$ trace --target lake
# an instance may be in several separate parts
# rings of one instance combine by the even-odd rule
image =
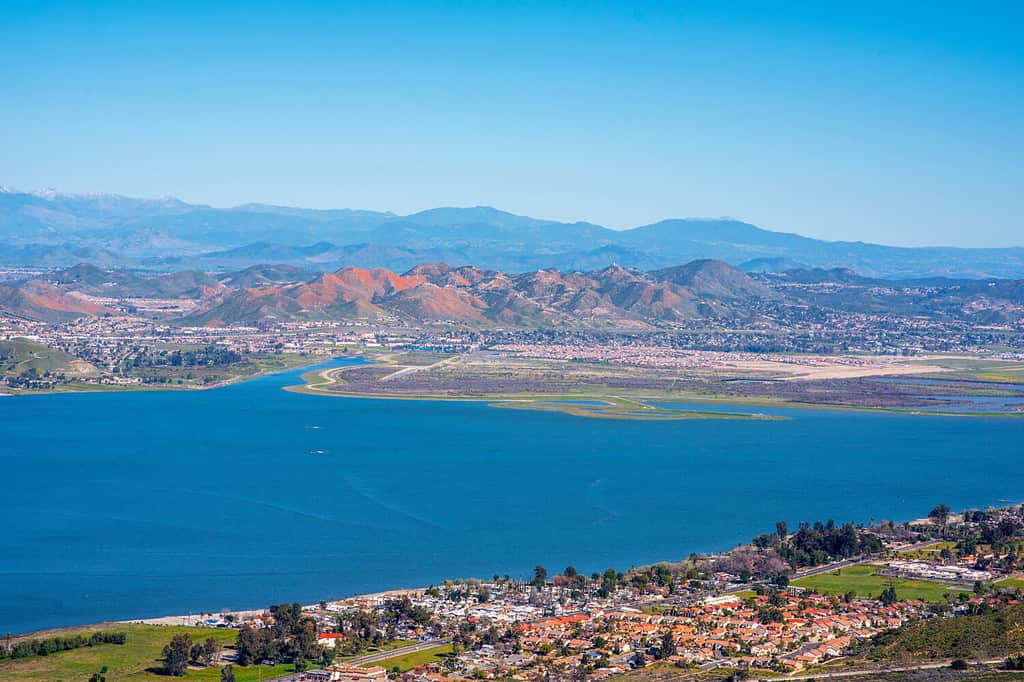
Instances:
[[[757,412],[788,415],[785,421],[686,420],[649,422],[589,419],[541,411],[494,409],[482,403],[334,398],[284,392],[281,387],[300,383],[298,370],[210,391],[73,394],[0,398],[1,513],[5,522],[0,538],[0,631],[22,632],[44,627],[321,599],[496,573],[527,577],[537,563],[557,572],[570,563],[585,572],[685,557],[689,552],[724,549],[774,527],[774,521],[904,519],[925,515],[939,501],[958,509],[1024,500],[1024,419],[917,416],[846,411],[755,408]]]

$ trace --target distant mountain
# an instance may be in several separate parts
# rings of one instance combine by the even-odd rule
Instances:
[[[263,264],[216,276],[194,269],[154,275],[107,269],[84,263],[0,286],[0,314],[53,322],[111,313],[134,305],[135,298],[188,300],[190,315],[174,318],[181,305],[166,306],[165,320],[186,325],[255,325],[278,322],[315,320],[423,324],[441,322],[483,327],[639,329],[670,328],[699,319],[743,327],[788,324],[787,320],[827,320],[829,315],[855,313],[908,316],[985,325],[1024,324],[1024,280],[959,280],[943,278],[888,280],[862,276],[848,269],[805,269],[750,275],[731,265],[714,259],[700,259],[680,266],[644,271],[613,264],[599,269],[568,271],[546,268],[520,273],[434,262],[418,264],[401,275],[388,269],[347,266],[325,273],[279,264]]]
[[[223,275],[219,278],[220,282],[227,286],[239,288],[251,288],[308,281],[314,278],[315,274],[307,270],[290,265],[276,264],[260,264],[235,272]]]
[[[682,266],[678,266],[653,272],[651,276],[657,279],[670,282],[684,287],[696,294],[726,300],[747,300],[753,298],[771,299],[776,295],[765,286],[753,280],[741,270],[721,261],[709,259],[699,259]]]
[[[497,324],[515,326],[577,326],[643,328],[662,323],[696,318],[706,313],[722,314],[732,310],[741,311],[754,297],[772,292],[726,264],[704,262],[694,268],[690,280],[699,284],[693,290],[673,282],[661,273],[644,273],[612,265],[597,271],[565,273],[549,269],[514,275],[470,266],[455,267],[442,263],[421,264],[401,275],[382,269],[365,269],[350,266],[300,283],[236,290],[185,320],[189,324],[224,324],[307,319],[370,319],[380,321],[428,322],[450,320],[473,325]],[[727,280],[717,287],[710,281],[719,274]]]
[[[736,265],[749,272],[780,272],[797,268],[848,268],[869,277],[908,279],[934,277],[961,278],[1024,278],[1024,248],[982,249],[890,247],[859,242],[829,242],[783,232],[774,232],[734,219],[672,219],[625,230],[613,230],[586,222],[567,223],[521,216],[489,207],[435,208],[404,216],[384,212],[343,209],[321,210],[253,204],[224,209],[189,204],[173,198],[139,199],[114,195],[72,195],[49,191],[30,193],[0,190],[0,266],[67,267],[84,259],[106,267],[173,269],[235,270],[268,261],[331,272],[347,265],[405,270],[423,261],[443,261],[515,273],[547,269],[591,271],[616,263],[628,268],[653,271],[698,259],[713,259]]]
[[[68,290],[100,297],[119,298],[199,298],[221,288],[221,283],[211,275],[200,271],[183,271],[153,276],[146,276],[124,271],[102,269],[87,263],[82,263],[70,268],[55,272],[46,277],[33,280],[57,285]]]
[[[788,258],[757,258],[741,263],[737,266],[746,273],[779,273],[791,270],[808,268],[807,264]]]
[[[58,323],[84,317],[101,315],[112,311],[103,305],[75,295],[57,286],[38,281],[32,281],[13,285],[0,285],[0,313],[22,318]]]

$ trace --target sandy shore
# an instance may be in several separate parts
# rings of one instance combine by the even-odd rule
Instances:
[[[140,618],[118,621],[119,623],[175,626],[196,626],[204,624],[207,619],[228,616],[233,616],[236,621],[248,620],[266,613],[268,608],[243,610],[224,610],[195,613],[183,615],[172,615],[147,618]],[[329,599],[324,601],[333,602],[351,600],[368,600],[396,598],[424,591],[427,588],[402,588],[367,594],[354,595],[338,599]],[[302,605],[306,609],[314,609],[318,607],[318,603]]]

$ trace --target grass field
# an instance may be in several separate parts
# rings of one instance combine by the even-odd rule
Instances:
[[[1024,578],[1014,578],[1005,580],[996,583],[997,586],[1007,588],[1015,588],[1024,591]]]
[[[344,662],[356,658],[380,652],[386,652],[394,649],[401,648],[416,644],[414,640],[396,639],[385,643],[379,647],[370,647],[353,656],[336,656],[334,660],[337,662]]]
[[[0,680],[7,682],[47,681],[52,682],[84,682],[105,665],[108,670],[106,679],[119,681],[164,680],[172,679],[154,672],[159,666],[162,649],[175,634],[188,633],[194,641],[202,641],[211,636],[224,647],[233,644],[238,635],[236,630],[180,627],[170,626],[112,624],[102,630],[127,632],[127,641],[124,645],[107,644],[56,653],[48,656],[14,660],[0,660]],[[291,665],[234,667],[236,681],[243,682],[272,678],[294,671]],[[217,682],[220,678],[220,667],[216,666],[204,669],[190,669],[182,679]],[[42,635],[69,634],[83,629],[76,629]]]
[[[853,592],[860,598],[877,598],[886,587],[894,585],[898,599],[919,599],[930,602],[945,602],[944,593],[956,593],[956,589],[940,583],[927,581],[895,579],[874,574],[881,567],[874,565],[859,565],[844,568],[839,571],[822,574],[792,581],[794,585],[811,589],[819,593],[840,595]]]
[[[941,553],[942,549],[948,549],[952,550],[956,546],[956,542],[946,541],[944,542],[938,542],[919,549],[908,551],[899,552],[898,554],[901,559],[927,559],[934,558]]]
[[[433,661],[440,660],[443,654],[451,653],[452,649],[452,644],[447,644],[413,653],[402,656],[398,656],[374,663],[364,665],[363,667],[377,666],[381,666],[389,670],[397,667],[403,672],[407,671],[419,665]]]

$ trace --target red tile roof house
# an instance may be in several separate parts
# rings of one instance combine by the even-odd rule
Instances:
[[[322,633],[318,635],[317,640],[318,644],[324,647],[333,649],[341,639],[345,639],[345,635],[341,633]]]

